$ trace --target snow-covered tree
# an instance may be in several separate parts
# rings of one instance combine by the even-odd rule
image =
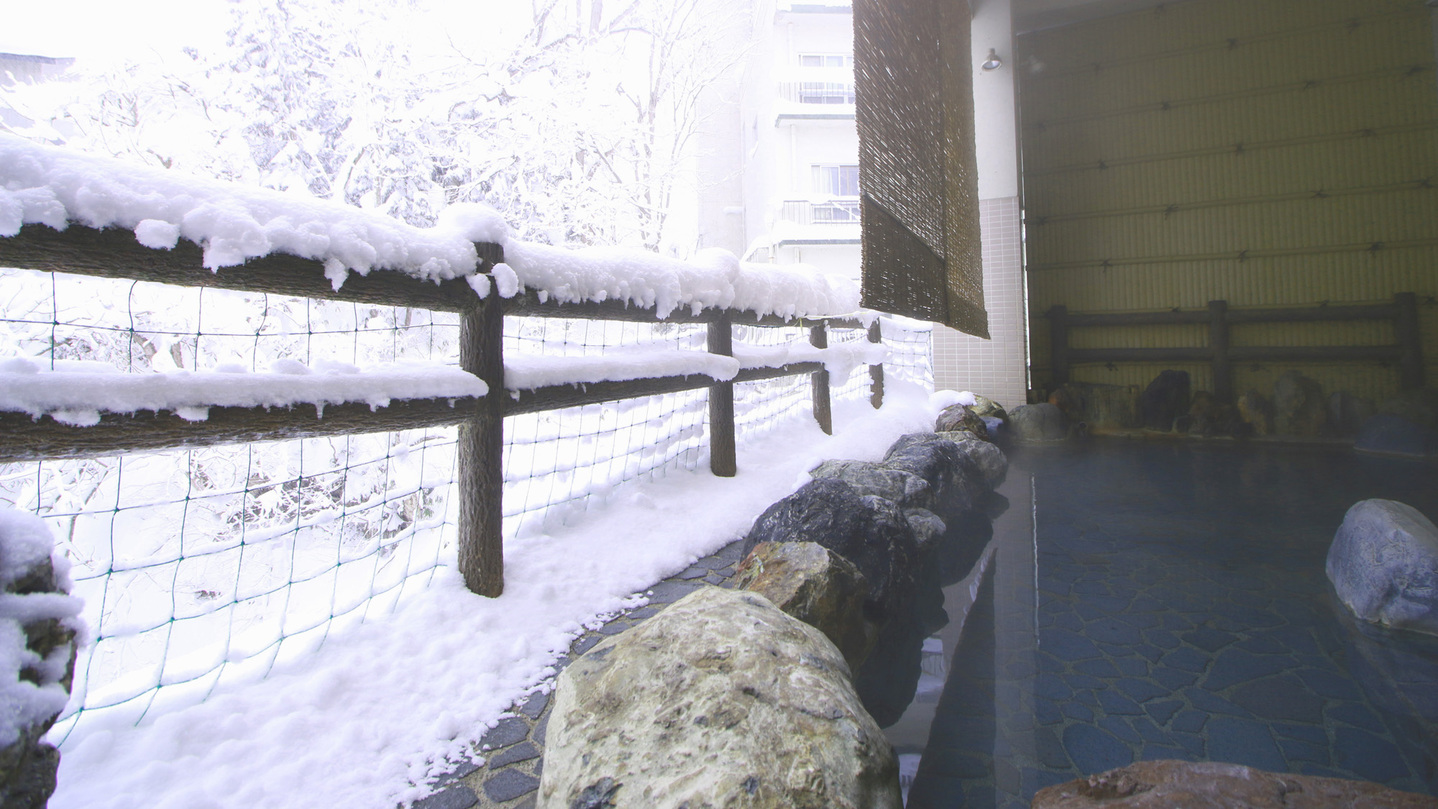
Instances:
[[[713,47],[740,12],[718,0],[540,0],[533,0],[528,14],[476,26],[414,0],[235,0],[223,45],[150,55],[118,65],[79,63],[67,81],[2,89],[8,103],[38,122],[23,134],[212,176],[308,193],[387,213],[415,224],[431,224],[442,207],[458,201],[482,201],[500,210],[523,238],[562,243],[660,245],[692,138],[703,118],[698,99],[703,88],[736,61],[737,54]]]

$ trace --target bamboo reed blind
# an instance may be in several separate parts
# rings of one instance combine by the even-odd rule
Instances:
[[[854,0],[857,129],[859,133],[864,305],[869,308],[941,323],[964,332],[988,338],[988,322],[983,300],[970,44],[971,15],[968,0]]]

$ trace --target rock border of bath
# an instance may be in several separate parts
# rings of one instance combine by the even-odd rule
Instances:
[[[1430,796],[1399,791],[1377,783],[1301,774],[1272,772],[1233,763],[1155,760],[1140,762],[1040,789],[1032,800],[1031,809],[1143,809],[1162,806],[1182,806],[1188,809],[1225,809],[1238,806],[1249,807],[1299,806],[1317,809],[1434,809],[1438,800]]]
[[[686,805],[884,807],[901,807],[897,762],[891,746],[857,695],[853,680],[885,625],[908,608],[918,571],[928,564],[946,531],[946,517],[979,510],[1007,472],[1007,458],[990,440],[979,416],[949,408],[970,429],[905,435],[878,461],[828,461],[811,471],[812,480],[763,512],[744,539],[733,591],[704,586],[648,618],[641,627],[602,639],[560,674],[549,720],[536,806],[543,807],[669,806]],[[941,417],[936,427],[956,426],[954,420]]]

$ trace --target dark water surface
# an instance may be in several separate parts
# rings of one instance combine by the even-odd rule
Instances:
[[[993,540],[961,553],[963,570],[946,578],[941,613],[935,595],[924,622],[916,693],[887,731],[905,768],[909,807],[1025,807],[1040,787],[1146,759],[1235,762],[1268,770],[1371,780],[1404,790],[1438,795],[1438,640],[1407,633],[1388,633],[1354,623],[1337,601],[1323,571],[1328,546],[1347,509],[1362,498],[1398,499],[1438,519],[1438,464],[1361,456],[1347,450],[1096,440],[1083,445],[1011,451],[1008,478],[999,491],[1008,505],[993,521]]]

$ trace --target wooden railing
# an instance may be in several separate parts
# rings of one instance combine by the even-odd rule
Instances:
[[[285,408],[212,407],[205,421],[189,421],[171,412],[103,413],[98,424],[80,427],[14,412],[0,412],[0,463],[100,456],[126,452],[265,440],[291,439],[458,425],[459,567],[469,589],[492,598],[503,593],[502,505],[504,417],[617,400],[708,388],[711,470],[716,476],[735,476],[734,384],[801,374],[810,374],[814,417],[826,433],[832,430],[828,373],[821,362],[797,362],[778,367],[746,368],[728,382],[697,374],[507,391],[504,383],[503,320],[506,315],[648,322],[703,323],[708,325],[708,351],[732,356],[732,326],[784,327],[808,325],[813,346],[826,347],[829,328],[865,328],[858,320],[834,318],[791,321],[741,310],[677,310],[661,319],[655,310],[614,301],[561,304],[530,291],[507,299],[494,293],[481,300],[463,279],[434,283],[396,272],[376,271],[363,276],[353,274],[336,291],[319,261],[275,254],[216,272],[203,268],[199,246],[183,240],[171,251],[144,248],[127,229],[96,230],[73,224],[63,232],[40,225],[27,225],[14,237],[0,238],[0,266],[441,311],[460,314],[460,367],[488,384],[489,395],[457,401],[445,398],[396,400],[376,410],[363,403],[324,406],[322,419],[313,404]],[[479,244],[480,272],[487,273],[504,260],[500,245]],[[872,406],[880,407],[883,396],[883,366],[870,366]],[[868,340],[882,342],[878,321],[868,326]]]
[[[1055,305],[1045,314],[1050,322],[1052,370],[1055,386],[1069,381],[1070,366],[1083,363],[1145,362],[1149,363],[1206,362],[1212,364],[1215,397],[1224,402],[1233,400],[1233,363],[1252,361],[1368,361],[1396,363],[1403,391],[1423,388],[1424,373],[1415,293],[1397,293],[1390,304],[1328,306],[1229,310],[1225,300],[1210,301],[1206,310],[1123,313],[1069,313],[1064,305]],[[1354,320],[1390,320],[1393,326],[1395,340],[1393,344],[1330,346],[1231,346],[1229,328],[1235,324],[1287,322],[1350,321]],[[1199,347],[1073,349],[1069,347],[1070,329],[1091,327],[1206,324],[1209,330],[1209,346]]]

